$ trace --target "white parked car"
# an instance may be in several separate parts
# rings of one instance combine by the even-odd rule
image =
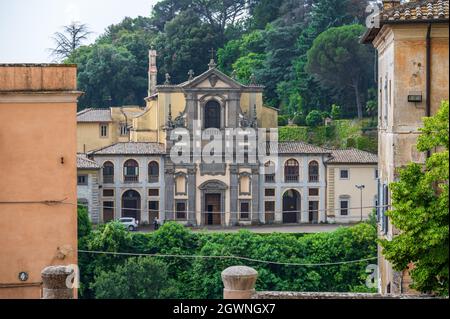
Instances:
[[[124,217],[119,219],[119,222],[123,224],[129,231],[133,231],[137,229],[139,224],[139,221],[134,218],[128,217]]]

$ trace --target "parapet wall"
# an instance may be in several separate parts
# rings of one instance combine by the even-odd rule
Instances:
[[[0,64],[0,91],[5,92],[13,92],[66,91],[75,91],[77,87],[77,70],[76,65],[70,64]]]

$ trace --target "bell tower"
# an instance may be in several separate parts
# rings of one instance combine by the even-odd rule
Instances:
[[[157,67],[156,63],[157,51],[152,49],[150,50],[149,51],[149,64],[148,85],[148,96],[151,96],[156,93],[157,77]]]

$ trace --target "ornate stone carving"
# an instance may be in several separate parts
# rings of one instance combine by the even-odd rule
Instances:
[[[165,76],[165,80],[164,85],[170,85],[171,83],[171,77],[169,73],[166,73]]]
[[[212,74],[208,79],[212,87],[215,87],[219,79],[217,75],[216,74]]]
[[[208,181],[200,185],[199,189],[202,190],[215,190],[213,191],[227,190],[228,188],[228,186],[224,183],[218,180],[211,180],[213,181]]]

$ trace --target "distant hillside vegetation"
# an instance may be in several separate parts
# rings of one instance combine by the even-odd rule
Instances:
[[[374,153],[378,153],[378,139],[376,126],[371,119],[364,119],[360,121],[356,120],[338,120],[327,126],[310,127],[302,126],[285,126],[279,128],[279,141],[303,141],[312,144],[328,148],[349,148],[353,147],[362,150]]]

